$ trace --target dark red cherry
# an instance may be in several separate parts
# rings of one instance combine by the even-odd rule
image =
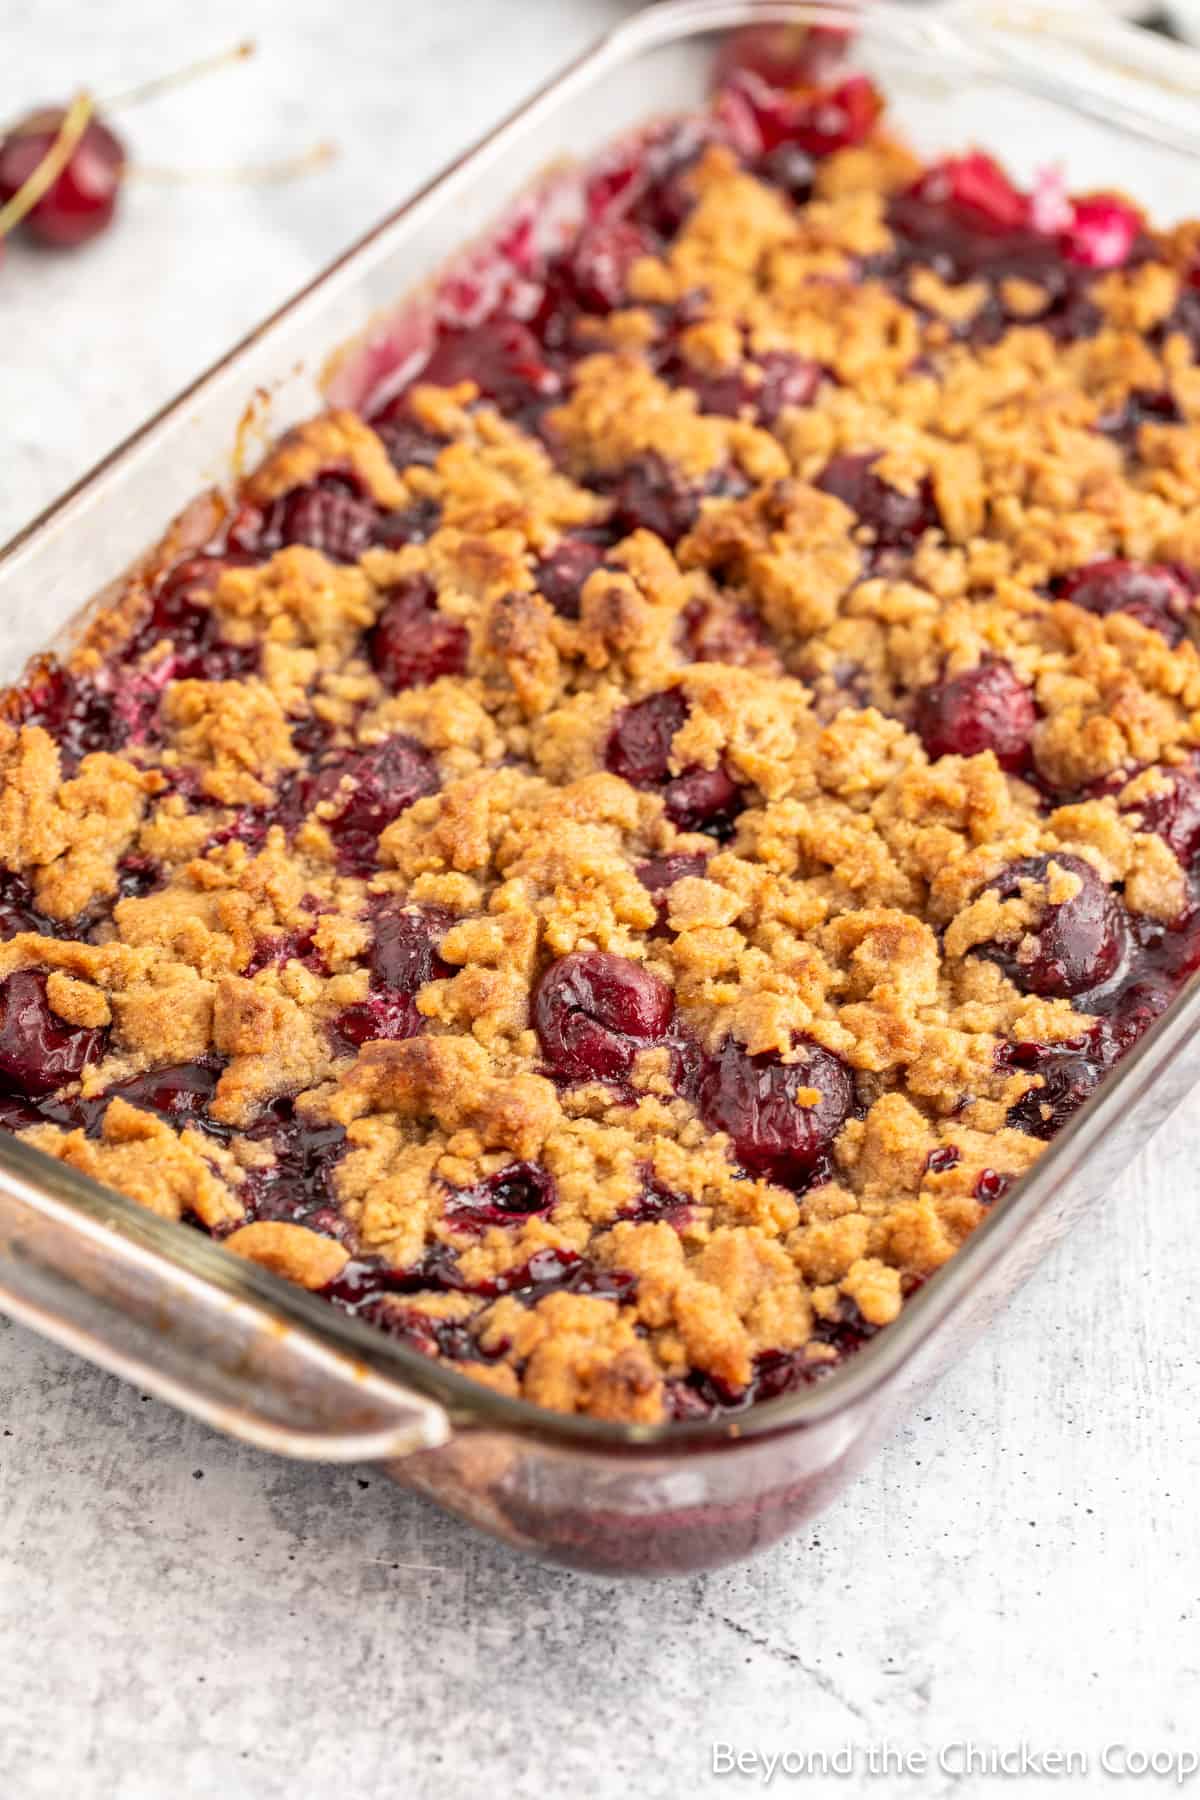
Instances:
[[[707,1063],[699,1084],[699,1111],[710,1128],[729,1133],[738,1161],[750,1171],[791,1187],[804,1186],[814,1178],[850,1111],[854,1096],[851,1073],[836,1055],[804,1039],[797,1043],[797,1061],[786,1062],[775,1052],[752,1056],[731,1037]]]
[[[701,493],[678,468],[656,451],[649,451],[632,460],[612,483],[613,523],[623,535],[642,528],[654,532],[669,546],[673,546],[693,528],[699,515]]]
[[[1053,882],[1050,865],[1079,877],[1079,892],[1067,901],[1047,905],[1029,933],[1017,944],[991,946],[988,951],[1021,990],[1047,997],[1074,998],[1105,985],[1118,972],[1129,954],[1130,934],[1124,906],[1087,861],[1073,854],[1057,854],[1020,858],[987,885],[1006,901],[1019,895],[1024,884]]]
[[[453,1191],[447,1202],[446,1219],[454,1225],[477,1229],[493,1225],[512,1225],[522,1219],[549,1212],[556,1202],[556,1186],[552,1175],[540,1165],[529,1161],[519,1161],[498,1170],[471,1188]]]
[[[29,233],[44,244],[66,248],[77,246],[103,232],[113,220],[125,168],[125,152],[120,140],[105,123],[93,115],[54,182],[20,222]],[[63,108],[45,108],[31,114],[10,129],[0,142],[0,203],[7,202],[22,187],[53,148],[66,114]]]
[[[22,877],[11,871],[0,870],[0,939],[5,941],[19,932],[35,932],[49,936],[66,935],[63,925],[45,917],[37,908],[32,889]]]
[[[883,111],[883,98],[868,76],[853,76],[833,87],[788,89],[771,86],[751,70],[745,69],[733,73],[725,86],[727,95],[749,111],[763,151],[767,153],[783,143],[793,143],[810,156],[822,157],[866,141]]]
[[[355,563],[373,542],[378,514],[375,505],[361,495],[354,480],[337,474],[325,474],[309,485],[291,490],[272,504],[265,517],[260,540],[264,552],[296,544],[309,546],[340,562]]]
[[[1143,624],[1162,633],[1173,647],[1181,642],[1194,604],[1193,588],[1182,570],[1167,564],[1147,564],[1118,559],[1094,562],[1059,578],[1055,585],[1056,596],[1100,617],[1123,611]]]
[[[752,380],[749,369],[740,369],[725,375],[703,375],[684,365],[676,377],[695,392],[700,410],[705,413],[735,418],[745,416],[764,426],[772,426],[786,407],[804,407],[810,404],[821,382],[823,371],[818,363],[788,351],[769,351],[758,358],[758,380]]]
[[[971,757],[991,749],[1002,768],[1012,771],[1020,770],[1028,760],[1030,740],[1037,716],[1033,695],[1006,661],[990,661],[951,679],[935,683],[918,694],[914,711],[914,727],[931,758],[953,755]]]
[[[627,1076],[640,1049],[664,1037],[674,1013],[674,996],[667,983],[637,963],[607,952],[575,952],[552,963],[539,980],[534,999],[534,1022],[545,1059],[551,1070],[570,1079],[611,1078]]]
[[[438,955],[438,945],[452,922],[450,914],[431,908],[422,911],[401,909],[390,901],[379,906],[374,919],[374,942],[371,955],[371,968],[374,981],[385,990],[413,995],[428,982],[446,977],[454,971]]]
[[[698,767],[687,769],[668,783],[663,791],[666,814],[680,831],[701,832],[723,839],[731,834],[733,825],[746,804],[745,792],[733,779],[722,763],[711,770]]]
[[[502,412],[522,414],[534,403],[552,401],[562,390],[562,377],[546,359],[540,344],[528,327],[510,318],[499,317],[465,330],[444,330],[417,381],[442,386],[453,386],[468,379],[475,383],[484,399],[492,401]]]
[[[367,641],[370,661],[386,687],[393,692],[426,685],[443,676],[461,674],[466,666],[469,638],[465,625],[439,611],[436,591],[426,577],[414,576],[388,591],[387,602]]]
[[[759,159],[755,172],[763,180],[778,188],[797,204],[804,204],[812,197],[816,171],[814,160],[795,143],[782,143]]]
[[[14,972],[0,986],[0,1080],[27,1095],[43,1095],[79,1077],[86,1065],[101,1058],[107,1038],[106,1030],[75,1027],[56,1016],[47,998],[47,977],[43,972],[27,969]]]
[[[1136,803],[1129,809],[1139,815],[1142,830],[1155,832],[1164,839],[1186,870],[1200,858],[1200,759],[1194,758],[1189,765],[1160,770],[1163,780],[1161,789]]]
[[[669,767],[672,740],[688,715],[688,701],[679,689],[670,689],[655,694],[622,710],[616,717],[605,749],[606,768],[636,787],[661,791],[667,814],[680,830],[708,832],[719,836],[725,834],[745,804],[745,794],[721,763],[711,771],[694,765],[673,776]]]
[[[313,781],[303,785],[299,799],[307,812],[322,802],[332,803],[332,816],[323,816],[323,822],[333,838],[343,873],[367,873],[377,860],[378,835],[420,797],[435,792],[439,786],[434,760],[422,746],[404,735],[395,735],[380,743],[355,752],[342,752],[322,769]]]
[[[190,1121],[203,1121],[224,1066],[215,1058],[203,1060],[167,1065],[119,1081],[107,1089],[104,1096],[105,1103],[119,1097],[131,1105],[154,1113],[180,1128]]]
[[[412,994],[381,992],[371,994],[367,1000],[347,1006],[332,1020],[331,1029],[336,1048],[340,1050],[356,1050],[369,1041],[401,1040],[420,1035],[425,1027],[425,1019],[419,1011]]]
[[[535,566],[534,573],[537,589],[561,617],[576,621],[580,615],[580,596],[582,587],[590,575],[603,564],[606,553],[605,545],[579,534],[562,540],[551,553]]]
[[[446,441],[429,432],[416,421],[410,409],[407,394],[401,394],[369,416],[368,422],[383,442],[394,467],[401,472],[412,466],[433,467]]]
[[[704,662],[725,662],[743,666],[761,662],[767,642],[761,618],[750,606],[738,607],[701,600],[690,604],[683,614],[682,643],[692,660]]]
[[[973,151],[961,156],[948,158],[927,168],[910,190],[912,196],[931,206],[944,208],[957,215],[963,223],[976,231],[1004,235],[1021,231],[1031,223],[1030,199],[1016,188],[1003,168],[985,152]]]
[[[670,779],[670,753],[673,739],[688,717],[689,705],[683,690],[676,688],[661,691],[623,709],[617,715],[608,739],[605,761],[609,770],[637,788],[661,787]]]
[[[901,493],[873,471],[880,453],[839,454],[829,462],[816,480],[817,487],[841,500],[873,534],[876,545],[881,548],[911,548],[928,529],[940,523],[930,484],[924,479],[913,494]]]
[[[636,872],[639,880],[652,894],[664,893],[678,881],[687,877],[703,877],[707,866],[707,856],[703,853],[678,852],[659,858],[652,859],[638,866]]]
[[[1044,1142],[1052,1139],[1090,1098],[1118,1055],[1103,1022],[1083,1037],[1052,1045],[1023,1043],[1002,1045],[997,1052],[998,1067],[1023,1071],[1040,1076],[1040,1085],[1032,1088],[1008,1111],[1007,1124]],[[980,1190],[978,1183],[975,1196],[986,1204],[999,1197]]]
[[[1132,453],[1136,450],[1141,426],[1148,423],[1173,425],[1183,423],[1183,416],[1170,389],[1136,389],[1130,391],[1119,408],[1102,416],[1097,423],[1097,429],[1121,445],[1126,452]]]
[[[570,256],[569,271],[577,302],[586,310],[602,314],[626,304],[629,275],[638,259],[653,252],[653,247],[645,233],[631,221],[617,217],[597,222],[585,228]]]

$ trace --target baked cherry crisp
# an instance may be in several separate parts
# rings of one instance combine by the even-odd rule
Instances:
[[[0,733],[0,1118],[29,1143],[506,1394],[618,1421],[700,1417],[816,1380],[898,1315],[912,1291],[946,1262],[1200,965],[1200,225],[1160,235],[1119,196],[1070,197],[1052,176],[1028,194],[978,150],[924,168],[888,134],[870,81],[827,69],[816,87],[729,62],[710,116],[656,127],[610,153],[585,179],[583,222],[552,252],[510,232],[484,280],[448,283],[423,365],[359,414],[335,410],[294,430],[253,473],[198,547],[134,583],[67,666],[42,662],[8,698]]]

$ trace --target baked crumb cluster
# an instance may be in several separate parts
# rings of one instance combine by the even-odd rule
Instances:
[[[978,152],[924,170],[883,130],[868,82],[776,89],[746,69],[731,76],[711,118],[658,129],[612,155],[587,182],[585,223],[564,249],[517,269],[490,317],[442,324],[419,377],[364,416],[337,410],[297,428],[265,459],[201,549],[132,589],[67,668],[41,664],[9,699],[0,731],[0,1120],[30,1143],[510,1395],[618,1421],[697,1417],[813,1380],[899,1314],[908,1295],[946,1261],[1200,964],[1200,678],[1194,572],[1200,568],[1199,228],[1158,236],[1122,201],[1061,201],[1056,221]]]

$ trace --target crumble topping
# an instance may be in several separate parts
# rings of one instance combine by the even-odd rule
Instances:
[[[0,1122],[46,1152],[509,1395],[621,1422],[704,1416],[818,1378],[899,1315],[1200,966],[1200,327],[1195,226],[1159,236],[1126,203],[1102,198],[1128,233],[1107,264],[1065,234],[1040,236],[1027,199],[979,152],[924,169],[869,116],[818,148],[802,93],[761,100],[755,123],[651,132],[616,189],[600,184],[581,232],[478,326],[444,320],[417,379],[363,416],[341,409],[297,427],[264,458],[212,540],[137,590],[66,669],[41,664],[8,698],[0,730]]]

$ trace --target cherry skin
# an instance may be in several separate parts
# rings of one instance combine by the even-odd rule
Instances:
[[[1052,881],[1050,864],[1079,878],[1079,892],[1064,902],[1048,904],[1020,944],[991,946],[987,951],[1022,991],[1046,997],[1074,998],[1107,984],[1129,956],[1130,934],[1124,907],[1087,861],[1072,854],[1057,854],[1023,858],[1011,864],[987,886],[1006,900],[1018,896],[1024,883]]]
[[[991,749],[1003,769],[1017,772],[1028,760],[1030,740],[1037,717],[1032,693],[1005,661],[987,662],[952,679],[931,685],[918,695],[914,712],[914,727],[931,759],[952,755],[971,757]]]
[[[705,831],[718,836],[726,835],[745,803],[744,794],[721,763],[711,770],[694,765],[673,776],[670,771],[671,742],[689,714],[686,697],[678,688],[658,692],[623,709],[615,719],[605,751],[606,768],[636,787],[661,791],[667,815],[680,830]]]
[[[536,564],[534,574],[538,590],[560,617],[570,620],[579,619],[581,590],[588,577],[603,565],[606,553],[605,545],[582,534],[564,538],[549,555]]]
[[[801,1040],[799,1060],[785,1063],[775,1051],[753,1056],[732,1038],[728,1038],[704,1069],[699,1085],[699,1110],[709,1127],[729,1134],[739,1161],[746,1169],[787,1186],[799,1187],[813,1180],[854,1102],[851,1073],[836,1055],[815,1044]],[[796,1100],[807,1089],[819,1095],[815,1103]]]
[[[674,1013],[674,997],[670,987],[653,973],[624,957],[596,951],[572,953],[551,964],[539,981],[534,998],[534,1022],[546,1062],[555,1073],[571,1079],[601,1079],[627,1076],[640,1049],[664,1037]]]
[[[703,853],[677,852],[672,854],[650,860],[638,866],[636,873],[641,884],[654,894],[663,894],[679,880],[690,877],[704,877],[708,859]]]
[[[648,451],[631,460],[616,479],[612,488],[614,523],[623,534],[643,529],[656,533],[668,546],[673,546],[693,528],[699,515],[701,494],[678,469],[657,451]]]
[[[125,152],[120,140],[106,124],[92,116],[58,176],[21,222],[30,235],[44,244],[64,248],[75,247],[102,233],[113,220],[125,167]],[[26,182],[53,147],[65,116],[65,108],[48,108],[37,111],[15,125],[0,142],[0,203],[7,202]]]
[[[322,802],[331,804],[331,815],[321,817],[335,844],[342,873],[368,873],[376,862],[379,834],[417,799],[438,789],[435,763],[427,750],[409,737],[398,735],[359,751],[341,753],[310,782],[304,783],[297,799],[306,813]]]
[[[436,591],[424,577],[414,577],[391,589],[384,609],[368,638],[368,652],[373,667],[391,692],[427,685],[442,676],[462,674],[467,662],[468,634],[464,625],[438,611]]]
[[[281,547],[299,544],[309,546],[340,562],[355,563],[373,542],[379,514],[373,504],[362,496],[353,478],[331,472],[319,476],[312,484],[294,489],[273,502],[264,520],[259,545],[260,552],[269,553]]]
[[[0,986],[0,1081],[12,1084],[18,1091],[31,1095],[46,1094],[78,1077],[86,1065],[102,1056],[107,1036],[106,1030],[74,1027],[54,1014],[47,997],[47,975],[28,969],[13,973]]]
[[[585,228],[570,258],[569,267],[570,278],[578,304],[586,310],[603,313],[619,308],[626,302],[629,274],[639,258],[653,253],[653,247],[644,233],[630,221],[618,218],[595,223]]]
[[[1106,559],[1085,566],[1059,578],[1055,585],[1056,596],[1100,617],[1119,612],[1126,613],[1147,627],[1159,631],[1173,647],[1180,643],[1185,633],[1186,621],[1194,606],[1193,591],[1183,572],[1169,564],[1147,564],[1119,559]]]
[[[456,1226],[477,1229],[494,1225],[512,1225],[524,1219],[547,1213],[556,1204],[556,1187],[553,1176],[539,1164],[523,1160],[502,1168],[469,1189],[455,1190],[447,1203],[446,1220]]]
[[[1136,803],[1132,810],[1140,815],[1141,829],[1154,832],[1163,838],[1185,869],[1189,869],[1200,860],[1200,758],[1194,758],[1190,765],[1163,771],[1166,781],[1163,789]]]
[[[815,486],[843,501],[858,518],[859,523],[873,532],[876,545],[881,548],[911,548],[927,530],[940,523],[928,481],[922,482],[914,494],[904,494],[873,472],[879,453],[840,454],[832,459],[818,477]]]

